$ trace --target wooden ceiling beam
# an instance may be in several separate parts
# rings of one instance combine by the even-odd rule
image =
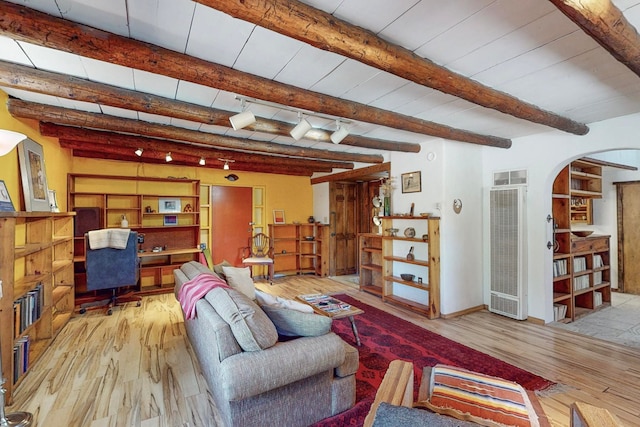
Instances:
[[[323,94],[303,89],[257,76],[151,44],[138,41],[59,18],[10,2],[0,1],[0,6],[3,12],[0,16],[0,34],[21,41],[107,62],[171,77],[247,96],[297,108],[427,135],[445,139],[503,148],[508,148],[512,145],[509,139],[466,131]]]
[[[636,29],[625,17],[621,10],[614,5],[610,0],[588,1],[566,0],[550,0],[557,8],[597,42],[615,58],[626,66],[637,75],[640,76],[640,37]]]
[[[307,169],[287,167],[279,168],[270,168],[264,165],[256,165],[240,163],[233,163],[230,170],[223,172],[231,174],[233,173],[238,174],[238,171],[288,175],[293,176],[311,176],[311,172]],[[74,149],[73,152],[74,157],[134,162],[141,163],[139,158],[134,155],[125,155],[103,151],[92,151],[88,150]],[[220,165],[210,165],[200,166],[190,161],[186,161],[179,159],[174,159],[174,161],[167,163],[164,157],[166,153],[158,153],[162,155],[147,159],[145,163],[164,164],[168,164],[174,166],[195,167],[200,168],[204,167],[216,169],[221,169]]]
[[[241,2],[234,0],[194,0],[200,3],[244,21],[250,22],[324,50],[336,53],[419,84],[460,98],[481,106],[532,122],[548,126],[577,135],[585,135],[589,129],[586,125],[548,111],[503,92],[491,88],[419,56],[407,49],[386,41],[369,31],[339,19],[332,15],[296,0],[245,0]]]
[[[105,146],[111,146],[124,147],[129,154],[139,148],[150,150],[178,152],[199,158],[203,157],[208,161],[216,160],[222,158],[239,162],[262,164],[276,164],[280,166],[305,167],[315,171],[337,168],[342,169],[354,169],[354,163],[348,162],[328,161],[267,155],[255,154],[230,150],[223,150],[197,145],[111,132],[87,129],[44,122],[40,122],[39,132],[44,136],[54,137],[62,141],[71,141],[83,143],[101,144]]]
[[[91,81],[77,77],[37,69],[0,60],[0,86],[70,99],[171,117],[212,125],[230,127],[229,117],[237,113],[207,107],[105,84]],[[353,135],[349,135],[340,144],[380,150],[416,153],[420,151],[420,144],[390,141]],[[256,117],[257,122],[243,129],[290,137],[290,131],[295,125],[284,122]],[[305,139],[330,143],[331,132],[321,129],[315,129],[305,135]]]
[[[287,156],[352,162],[375,163],[383,163],[383,158],[379,155],[338,152],[287,145],[235,138],[213,134],[172,126],[118,117],[97,113],[92,113],[18,100],[10,98],[7,104],[8,111],[13,117],[67,125],[135,134],[158,138],[198,143],[216,148],[222,148],[264,153]]]
[[[371,181],[377,179],[389,178],[391,170],[391,165],[389,161],[384,163],[357,169],[314,178],[310,181],[312,185],[327,182],[352,181]]]

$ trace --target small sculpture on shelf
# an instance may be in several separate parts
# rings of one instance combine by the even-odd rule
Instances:
[[[189,204],[186,204],[184,208],[184,212],[192,212],[193,210],[192,205],[188,203]]]

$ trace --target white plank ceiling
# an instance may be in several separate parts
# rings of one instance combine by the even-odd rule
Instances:
[[[546,0],[305,0],[308,4],[365,29],[463,75],[550,111],[587,124],[640,111],[640,78],[615,59]],[[276,81],[470,131],[508,138],[513,138],[551,130],[430,89],[333,53],[326,52],[188,0],[11,0],[16,3],[65,19],[157,45]],[[0,59],[25,65],[197,104],[232,111],[241,111],[241,106],[235,94],[195,84],[28,44],[0,36]],[[246,131],[235,131],[229,127],[211,126],[99,105],[95,105],[5,88],[6,93],[21,99],[60,106],[161,123],[231,136],[333,150],[372,153],[377,151]],[[351,134],[403,142],[425,142],[432,137],[355,121],[350,127]],[[252,111],[258,116],[296,123],[297,114],[271,107],[252,105]],[[615,0],[616,4],[635,27],[640,26],[640,0]],[[335,130],[334,120],[310,117],[313,126]]]

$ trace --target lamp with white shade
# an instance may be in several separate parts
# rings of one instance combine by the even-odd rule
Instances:
[[[23,140],[27,138],[24,134],[8,130],[0,129],[0,156],[3,156],[8,153],[14,148]]]

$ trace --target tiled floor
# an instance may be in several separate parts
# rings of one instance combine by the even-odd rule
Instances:
[[[573,331],[582,334],[591,336],[631,347],[640,348],[640,296],[615,292],[612,292],[612,305],[587,316],[581,318],[574,322],[566,324],[560,323],[550,323],[551,326]]]

